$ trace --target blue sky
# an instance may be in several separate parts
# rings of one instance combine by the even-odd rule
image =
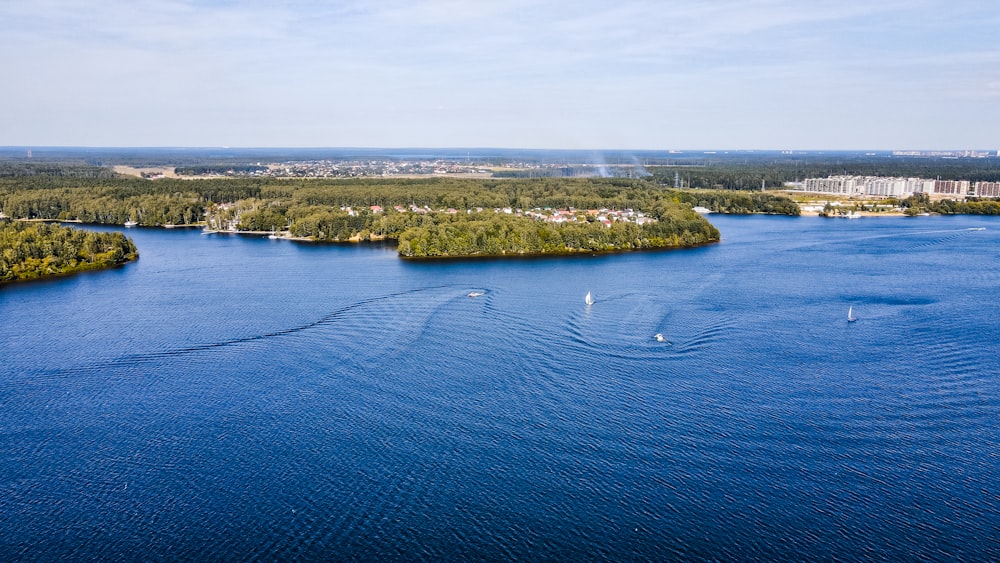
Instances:
[[[477,147],[607,149],[1000,149],[1000,7],[993,1],[884,0],[524,1],[368,1],[0,0],[0,145],[391,147]]]

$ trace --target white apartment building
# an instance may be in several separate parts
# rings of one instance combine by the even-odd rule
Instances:
[[[974,195],[981,197],[988,197],[995,198],[1000,197],[1000,182],[978,182],[975,184]]]
[[[934,184],[934,194],[941,194],[954,195],[964,197],[969,194],[970,188],[970,181],[966,180],[937,180]]]
[[[808,178],[803,183],[805,191],[810,191],[851,196],[860,196],[867,195],[887,197],[904,197],[917,193],[933,193],[935,181],[918,178],[856,176],[842,175],[825,178]]]
[[[967,180],[937,180],[916,178],[858,176],[839,175],[825,178],[807,178],[802,182],[803,190],[808,191],[849,196],[870,196],[903,198],[922,193],[932,195],[952,196],[956,198],[963,198],[969,195],[981,197],[1000,197],[1000,182],[979,182],[973,183]]]
[[[803,181],[804,190],[808,191],[846,195],[851,196],[864,194],[858,182],[859,177],[851,176],[832,176],[827,178],[808,178]]]

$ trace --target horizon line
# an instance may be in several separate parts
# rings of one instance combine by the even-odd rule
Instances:
[[[494,146],[390,146],[345,146],[247,145],[243,146],[223,145],[60,145],[27,144],[23,145],[0,145],[0,150],[69,149],[94,150],[106,149],[157,150],[366,150],[456,150],[538,151],[589,152],[760,152],[919,152],[956,152],[967,151],[1000,153],[1000,149],[964,147],[960,148],[920,148],[916,147],[894,148],[719,148],[702,147],[688,148],[603,148],[514,147]]]

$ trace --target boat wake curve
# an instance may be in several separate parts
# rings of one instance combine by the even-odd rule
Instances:
[[[179,348],[121,356],[116,358],[76,367],[54,369],[47,374],[55,376],[83,372],[99,371],[103,369],[110,369],[136,366],[222,348],[237,346],[289,336],[323,326],[338,320],[361,308],[405,296],[409,296],[453,287],[449,285],[442,285],[401,291],[361,300],[336,309],[309,323],[270,332]]]

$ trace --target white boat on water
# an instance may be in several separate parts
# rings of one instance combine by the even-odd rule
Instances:
[[[588,292],[585,297],[585,302],[588,306],[594,304],[594,300],[592,297],[591,292],[588,291]]]
[[[129,228],[134,227],[138,225],[138,222],[133,220],[127,220],[124,224],[125,227]]]
[[[658,342],[668,342],[666,338],[661,334],[663,333],[656,333],[658,334],[654,335],[654,339]]]
[[[478,297],[484,295],[484,292],[476,291],[472,291],[467,294],[468,297],[473,298]]]
[[[853,309],[852,305],[849,309],[847,319],[848,322],[854,322],[858,319],[853,315]]]

